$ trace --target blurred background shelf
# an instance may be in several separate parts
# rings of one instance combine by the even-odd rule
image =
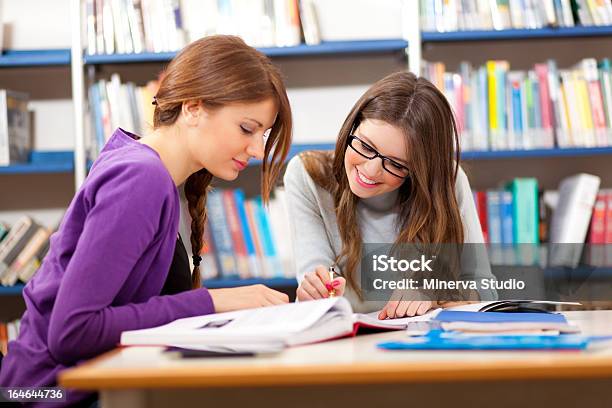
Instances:
[[[570,157],[596,155],[607,155],[612,154],[612,147],[594,147],[590,148],[564,148],[544,149],[522,150],[479,151],[470,151],[462,152],[462,160],[485,160],[505,158],[518,158],[516,159],[535,157]]]
[[[70,151],[35,151],[30,154],[30,161],[26,163],[17,163],[6,166],[0,166],[0,175],[34,174],[57,173],[68,173],[74,171],[74,152]]]
[[[0,296],[2,296],[21,295],[22,292],[25,285],[21,283],[15,284],[17,285],[6,287],[4,286],[0,286]]]
[[[20,67],[43,66],[55,66],[70,65],[70,49],[57,49],[55,50],[5,50],[0,55],[0,67]]]
[[[577,26],[575,27],[543,28],[539,29],[522,29],[488,30],[458,31],[448,32],[422,32],[421,35],[422,42],[444,42],[477,41],[516,40],[540,38],[561,38],[584,37],[602,37],[612,35],[612,26]]]
[[[612,147],[594,147],[590,148],[566,148],[544,149],[522,150],[479,151],[470,151],[462,152],[461,156],[463,160],[487,160],[511,158],[519,159],[524,158],[566,157],[586,156],[595,155],[612,155]],[[314,150],[331,150],[335,149],[335,144],[329,143],[318,143],[314,144],[293,144],[290,149],[287,160],[305,151]],[[259,160],[253,160],[248,164],[253,165],[262,164]]]
[[[271,57],[293,57],[337,54],[383,53],[401,51],[405,49],[408,45],[407,41],[399,39],[394,40],[344,41],[335,41],[323,42],[317,45],[310,45],[302,44],[297,46],[285,47],[281,47],[259,48],[260,51]],[[148,52],[144,53],[95,55],[88,55],[84,56],[84,64],[89,65],[116,64],[132,63],[163,62],[170,61],[176,54],[176,52],[171,52],[153,53]]]
[[[235,287],[259,284],[262,284],[272,288],[289,287],[297,287],[297,282],[295,278],[255,278],[243,279],[237,278],[233,279],[225,278],[220,278],[218,279],[211,279],[203,281],[203,286],[204,286],[210,289]]]

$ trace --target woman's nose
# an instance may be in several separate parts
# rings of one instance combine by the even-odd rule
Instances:
[[[375,176],[379,176],[382,172],[383,171],[382,164],[382,159],[378,157],[375,157],[375,158],[367,161],[364,166],[369,176],[373,177]]]
[[[247,147],[247,153],[252,157],[258,160],[263,160],[264,154],[264,139],[263,135],[256,134],[258,135],[254,135],[251,141]]]

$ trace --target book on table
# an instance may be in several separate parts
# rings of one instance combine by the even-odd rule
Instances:
[[[173,346],[188,348],[196,348],[220,351],[268,351],[279,350],[286,347],[321,342],[356,335],[363,332],[405,330],[411,325],[429,322],[437,316],[440,309],[433,310],[422,316],[379,320],[376,312],[368,314],[353,313],[350,303],[344,297],[338,297],[306,302],[292,303],[275,306],[199,316],[181,319],[158,327],[123,332],[120,340],[122,346],[143,345]],[[475,304],[452,308],[456,310],[474,310]]]
[[[350,304],[343,296],[306,302],[292,303],[282,305],[200,316],[180,319],[165,325],[153,328],[123,332],[121,336],[121,345],[156,345],[206,348],[214,350],[272,350],[286,347],[319,342],[345,337],[353,336],[364,331],[380,331],[405,330],[410,321],[428,320],[428,316],[418,316],[410,318],[379,320],[376,313],[366,314],[354,314]]]

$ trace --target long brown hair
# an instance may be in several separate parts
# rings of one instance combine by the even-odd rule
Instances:
[[[426,244],[447,243],[462,244],[464,239],[461,218],[454,190],[460,159],[457,127],[452,110],[444,95],[429,81],[408,72],[399,72],[390,75],[375,83],[356,103],[345,120],[340,132],[333,155],[329,152],[309,152],[302,155],[306,170],[317,184],[332,194],[339,231],[343,244],[341,253],[336,257],[336,263],[345,262],[343,273],[350,287],[362,296],[355,280],[355,272],[360,261],[362,240],[356,213],[358,198],[350,190],[344,162],[349,137],[362,121],[371,119],[383,121],[402,130],[407,142],[407,152],[410,174],[399,188],[398,203],[400,210],[398,221],[399,233],[394,244],[413,242]]]
[[[278,114],[265,144],[261,186],[263,199],[266,203],[288,153],[291,141],[292,121],[291,111],[281,73],[264,54],[247,45],[239,38],[234,36],[216,35],[200,39],[188,45],[170,62],[163,75],[155,100],[156,104],[154,112],[153,127],[157,128],[174,124],[180,115],[183,103],[188,101],[199,100],[208,108],[218,108],[232,103],[255,102],[273,98],[278,106]],[[206,219],[206,195],[212,176],[205,168],[187,177],[185,185],[185,193],[191,218],[191,243],[194,259],[199,257],[203,244],[203,235]],[[194,288],[201,286],[201,276],[198,262],[194,262],[194,269],[192,275],[192,284]]]

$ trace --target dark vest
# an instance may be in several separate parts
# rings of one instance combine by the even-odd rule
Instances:
[[[192,286],[191,281],[191,273],[188,254],[179,234],[176,242],[174,254],[167,278],[161,291],[161,295],[171,295],[186,291],[191,290]]]

